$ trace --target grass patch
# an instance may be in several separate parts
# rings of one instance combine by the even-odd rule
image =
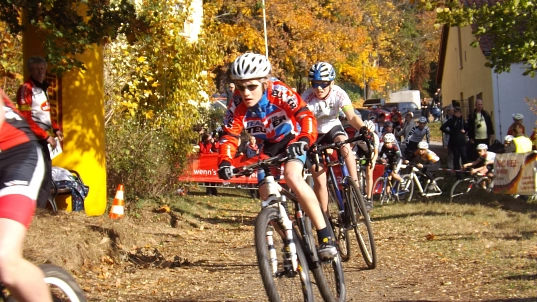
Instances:
[[[441,123],[442,122],[432,122],[427,124],[430,129],[431,141],[442,141],[442,131],[440,131]]]

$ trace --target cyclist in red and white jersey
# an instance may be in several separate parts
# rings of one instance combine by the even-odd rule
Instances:
[[[238,146],[238,140],[243,130],[263,143],[263,153],[269,156],[275,156],[282,153],[287,153],[288,159],[284,166],[284,178],[287,184],[297,196],[299,202],[315,226],[319,240],[319,255],[321,259],[332,259],[338,254],[315,194],[302,177],[302,173],[308,147],[317,139],[316,121],[312,113],[298,94],[288,86],[276,79],[270,78],[271,64],[265,56],[259,54],[247,53],[238,57],[231,66],[231,77],[234,81],[236,89],[231,101],[235,107],[228,110],[223,129],[224,133],[220,142],[218,176],[223,179],[230,179],[233,175],[232,159]],[[259,192],[263,200],[268,195],[266,186],[263,182],[265,176],[258,170]]]
[[[0,282],[4,284],[18,301],[52,301],[48,288],[44,282],[44,275],[38,267],[24,259],[22,253],[24,239],[36,207],[36,200],[45,170],[43,156],[35,136],[27,123],[2,90],[0,88]]]
[[[364,124],[361,118],[356,115],[350,99],[345,91],[334,83],[336,75],[335,71],[331,64],[324,62],[318,62],[310,68],[308,76],[312,87],[307,90],[302,94],[302,98],[314,115],[317,121],[317,126],[318,136],[316,144],[328,144],[346,140],[348,136],[341,122],[338,117],[340,109],[344,113],[347,119],[348,123],[356,129],[360,129]],[[314,191],[321,204],[324,211],[328,211],[328,192],[326,174],[325,168],[321,166],[318,172],[314,167],[310,171],[314,180]],[[349,145],[345,144],[341,149],[347,167],[350,175],[353,179],[357,180],[356,160]]]

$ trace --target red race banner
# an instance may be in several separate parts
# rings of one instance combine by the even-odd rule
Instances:
[[[183,173],[177,178],[181,182],[215,183],[222,184],[251,184],[255,185],[258,183],[257,178],[257,173],[255,172],[248,177],[234,177],[229,180],[223,180],[219,178],[217,174],[218,166],[218,154],[214,153],[212,154],[196,154],[189,158],[187,167]],[[248,159],[245,155],[234,158],[232,165],[235,167],[239,167],[255,163],[260,157],[255,157]]]

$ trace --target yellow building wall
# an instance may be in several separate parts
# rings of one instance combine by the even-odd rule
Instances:
[[[61,86],[59,90],[61,102],[59,114],[64,135],[63,148],[63,153],[59,155],[52,161],[52,165],[78,171],[84,183],[90,187],[89,194],[85,201],[85,213],[90,216],[99,216],[105,212],[107,203],[104,122],[104,97],[103,52],[102,47],[94,45],[87,52],[76,57],[85,64],[86,71],[78,70],[67,72],[61,76]],[[23,35],[23,51],[24,61],[27,62],[28,58],[35,55],[44,55],[42,43],[33,29],[29,26]],[[66,211],[70,211],[71,206],[68,200]],[[49,71],[52,66],[48,65]]]
[[[475,48],[469,45],[476,39],[471,32],[471,27],[467,26],[462,28],[450,27],[445,57],[444,68],[441,86],[442,92],[443,105],[451,104],[451,100],[456,100],[461,101],[464,116],[474,109],[468,101],[472,96],[474,103],[477,98],[477,94],[481,93],[484,104],[484,108],[487,112],[492,113],[494,108],[493,97],[492,69],[484,66],[486,61],[480,47]]]

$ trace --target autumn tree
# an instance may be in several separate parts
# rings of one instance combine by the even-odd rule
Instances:
[[[487,61],[486,65],[492,68],[499,73],[509,71],[512,64],[521,63],[525,64],[526,68],[524,75],[535,76],[537,68],[537,25],[534,21],[536,17],[535,4],[533,0],[508,0],[496,1],[490,4],[486,2],[482,5],[466,5],[458,1],[444,1],[422,0],[421,5],[430,10],[435,10],[438,14],[438,24],[446,24],[450,26],[472,26],[472,32],[477,39],[471,44],[476,48],[485,36],[492,37],[491,52],[485,54]]]
[[[135,43],[129,43],[126,36],[120,36],[118,40],[106,46],[106,101],[107,158],[109,179],[114,183],[130,184],[134,194],[141,196],[155,196],[168,191],[175,185],[177,175],[186,163],[187,156],[192,150],[192,143],[197,143],[198,135],[193,129],[193,125],[200,123],[199,104],[208,100],[207,91],[214,91],[214,85],[210,71],[221,62],[223,56],[218,45],[219,37],[214,35],[214,24],[209,17],[203,31],[196,42],[190,42],[184,34],[184,25],[189,17],[188,5],[181,1],[143,0],[139,14],[149,25],[146,32],[138,34]],[[204,13],[211,16],[212,12],[209,7]]]
[[[9,95],[13,97],[16,93],[17,90],[23,79],[22,70],[23,70],[22,57],[22,39],[20,35],[11,35],[7,30],[7,25],[1,21],[0,23],[0,87]]]

